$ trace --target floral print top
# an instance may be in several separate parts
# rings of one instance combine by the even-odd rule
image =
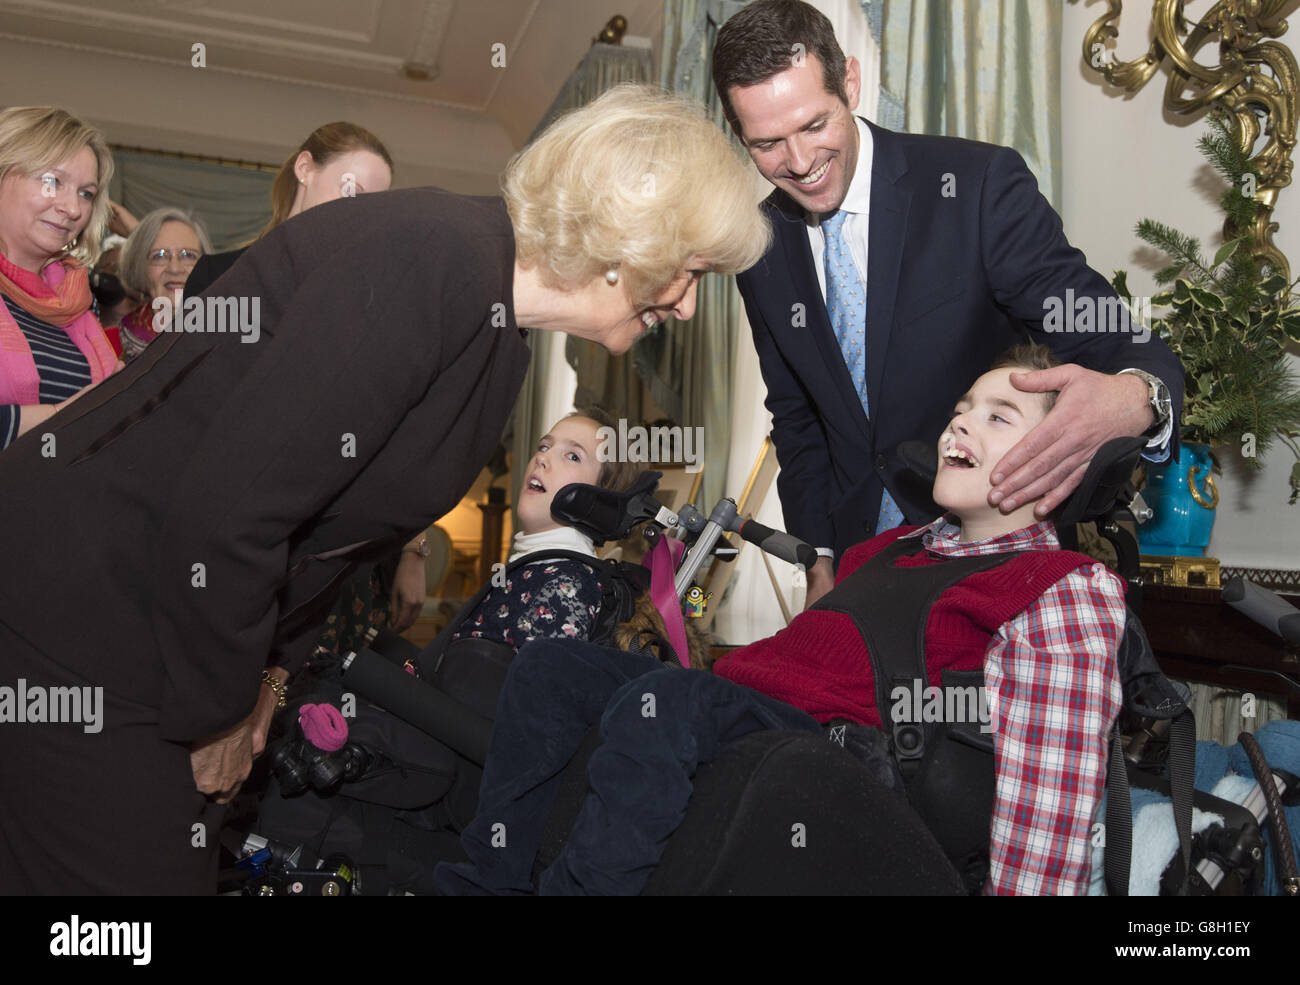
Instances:
[[[558,559],[527,564],[507,574],[504,587],[494,586],[453,636],[452,640],[475,637],[507,643],[517,649],[535,638],[569,637],[584,640],[588,639],[601,603],[602,587],[596,566],[572,559]]]

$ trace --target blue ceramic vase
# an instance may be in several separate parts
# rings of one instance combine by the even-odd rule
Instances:
[[[1194,443],[1182,443],[1178,461],[1157,465],[1147,464],[1147,484],[1141,495],[1154,514],[1152,520],[1138,526],[1138,537],[1142,554],[1173,556],[1204,556],[1212,531],[1219,494],[1212,475],[1213,465],[1208,445]]]

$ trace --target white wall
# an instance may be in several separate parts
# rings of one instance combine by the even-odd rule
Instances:
[[[1130,99],[1100,83],[1097,75],[1083,65],[1081,49],[1085,29],[1106,9],[1104,3],[1066,3],[1062,49],[1063,219],[1069,241],[1084,251],[1091,265],[1108,278],[1116,268],[1129,270],[1129,285],[1136,296],[1156,293],[1152,272],[1161,264],[1135,236],[1133,226],[1142,217],[1157,219],[1200,238],[1208,254],[1222,244],[1221,219],[1216,200],[1222,185],[1195,147],[1206,126],[1203,120],[1174,116],[1163,109],[1166,76],[1162,71]],[[1294,458],[1279,442],[1259,475],[1246,475],[1235,451],[1221,456],[1225,469],[1220,481],[1221,499],[1209,553],[1227,564],[1252,567],[1300,568],[1300,506],[1287,506],[1288,476]],[[1293,276],[1300,272],[1300,185],[1283,190],[1273,217],[1281,226],[1275,241],[1291,263]],[[1148,42],[1149,8],[1134,4],[1121,20],[1118,58],[1128,60],[1140,55]],[[1218,53],[1212,45],[1201,59],[1208,64]],[[1208,5],[1197,4],[1188,13],[1198,16]],[[1282,37],[1295,49],[1295,33]],[[1290,357],[1300,373],[1300,358]]]

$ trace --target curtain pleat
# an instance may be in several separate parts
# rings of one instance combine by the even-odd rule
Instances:
[[[1060,86],[1061,4],[1036,0],[871,0],[871,15],[880,6],[880,40],[882,51],[882,125],[915,133],[954,136],[1011,146],[1023,156],[1044,195],[1059,212],[1061,171]],[[902,110],[902,118],[885,119],[891,107]]]
[[[176,207],[191,211],[204,225],[216,251],[224,251],[243,244],[255,237],[270,219],[270,191],[274,174],[239,167],[204,163],[124,151],[115,151],[114,198],[138,218],[159,207]]]
[[[656,402],[681,426],[704,428],[704,466],[697,506],[706,511],[726,493],[725,484],[730,452],[731,422],[731,390],[742,303],[733,277],[703,276],[697,290],[696,314],[688,322],[674,322],[639,341],[632,353]],[[719,27],[746,4],[737,0],[665,0],[664,37],[660,84],[703,102],[717,126],[740,148],[727,123],[711,77],[711,54]]]

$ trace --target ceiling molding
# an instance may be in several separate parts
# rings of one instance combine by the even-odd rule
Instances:
[[[328,61],[339,65],[396,76],[404,60],[397,56],[376,54],[339,46],[294,39],[269,33],[266,29],[279,25],[281,30],[299,30],[298,25],[281,21],[268,20],[257,24],[257,32],[232,30],[208,25],[182,23],[112,10],[41,0],[0,0],[0,10],[75,25],[80,28],[114,30],[183,42],[186,52],[195,41],[211,46],[214,40],[241,49],[279,57],[296,57],[313,61]],[[334,30],[333,36],[359,44],[371,43],[373,38]],[[374,5],[380,0],[369,0]]]
[[[384,0],[368,0],[370,13],[369,26],[362,32],[346,31],[316,23],[293,23],[293,28],[300,33],[317,35],[323,38],[367,44],[374,43],[377,39]],[[260,29],[283,28],[286,23],[283,19],[261,17],[208,7],[201,12],[206,17],[254,26]],[[367,0],[351,0],[356,6]],[[199,0],[201,4],[208,0]]]
[[[532,0],[532,4],[524,21],[508,49],[507,54],[507,66],[505,70],[498,72],[489,93],[482,106],[484,112],[489,110],[496,95],[509,70],[510,65],[520,50],[525,36],[533,22],[541,0]]]
[[[476,113],[483,112],[484,107],[433,98],[423,98],[406,94],[348,84],[342,84],[209,64],[203,71],[303,87],[341,92],[421,105],[442,107]],[[23,44],[38,44],[51,47],[164,65],[187,71],[201,71],[191,67],[189,62],[140,53],[106,49],[74,42],[32,37],[0,31],[0,40],[8,40]]]
[[[454,8],[454,0],[430,0],[420,30],[410,54],[410,62],[427,70],[435,79],[440,71],[440,60],[441,52],[447,37],[447,30]]]

